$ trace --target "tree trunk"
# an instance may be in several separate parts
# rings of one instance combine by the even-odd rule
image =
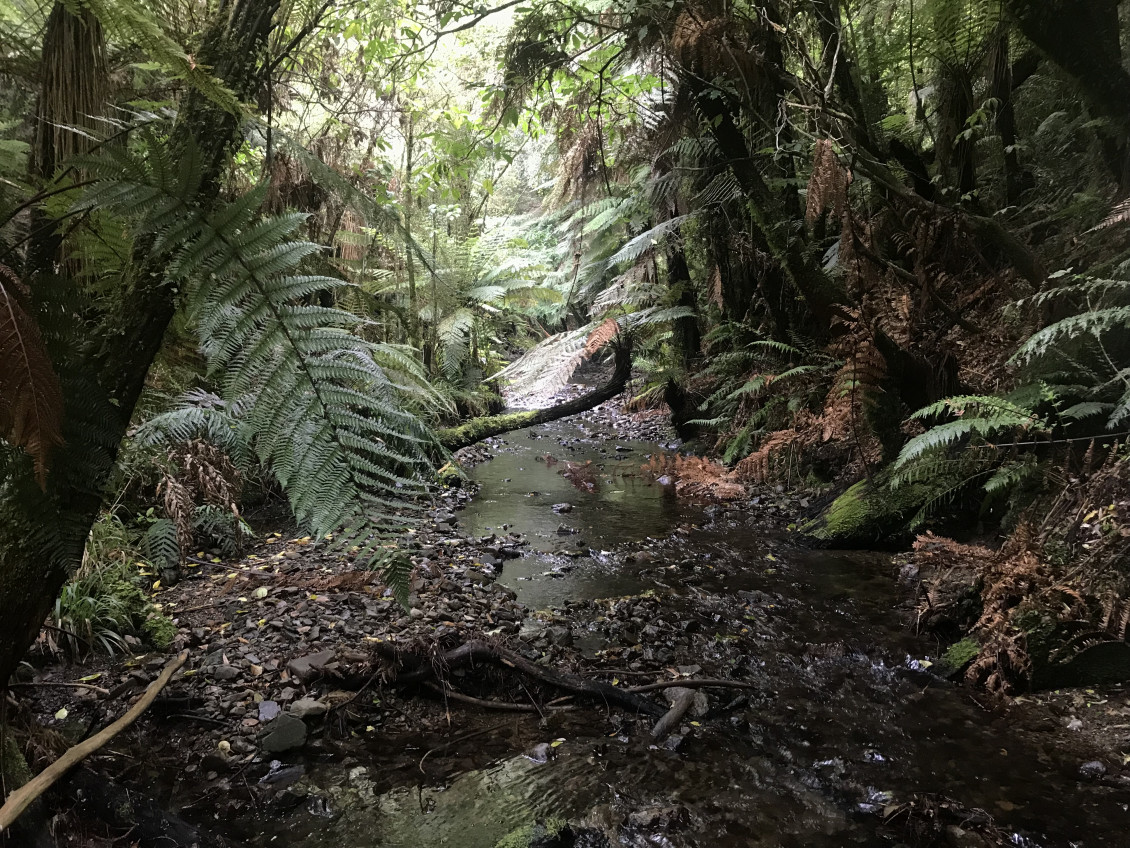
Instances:
[[[667,286],[675,300],[675,305],[695,310],[697,305],[685,253],[682,245],[673,241],[666,251],[667,279]],[[692,314],[674,320],[673,344],[678,362],[684,367],[688,367],[699,357],[701,350],[701,335],[697,315]]]
[[[55,313],[70,316],[70,326],[50,328],[61,331],[52,351],[66,399],[63,427],[65,446],[56,453],[44,492],[39,489],[27,456],[0,453],[0,478],[7,481],[0,493],[0,683],[5,684],[36,635],[62,585],[81,561],[86,539],[101,507],[105,486],[151,365],[175,310],[175,293],[164,278],[161,265],[143,256],[140,269],[105,309],[78,311],[71,303],[77,295],[74,282],[58,299],[72,307],[64,312],[56,301]],[[239,0],[206,35],[199,59],[244,98],[254,94],[260,57],[280,0]],[[232,148],[239,140],[240,119],[220,110],[195,91],[186,97],[168,143],[180,149],[193,142],[200,151],[204,177],[197,200],[206,205],[218,196],[220,175]],[[58,285],[46,274],[32,283],[40,303],[50,301]],[[51,102],[57,93],[45,90],[43,102]],[[36,255],[37,245],[29,245],[29,256]]]
[[[1130,190],[1130,78],[1130,73],[1123,67],[1119,33],[1118,0],[1007,0],[1006,7],[1024,35],[1042,52],[1076,81],[1096,114],[1107,119],[1112,126],[1099,132],[1108,166],[1124,190]]]

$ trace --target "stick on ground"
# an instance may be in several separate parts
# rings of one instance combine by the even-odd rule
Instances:
[[[133,706],[118,720],[90,738],[70,749],[25,785],[11,794],[0,809],[0,832],[6,831],[28,806],[78,763],[102,747],[139,717],[148,707],[169,681],[174,673],[184,665],[189,654],[186,650],[166,665],[159,676]]]

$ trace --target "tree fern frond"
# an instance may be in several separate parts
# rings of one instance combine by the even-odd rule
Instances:
[[[232,114],[241,114],[237,96],[219,80],[194,61],[177,42],[166,33],[151,7],[136,0],[63,0],[76,15],[86,8],[97,17],[106,31],[124,42],[137,44],[143,49],[150,60],[159,64],[173,77],[182,79],[222,109]]]
[[[319,538],[332,534],[337,549],[359,547],[378,552],[368,540],[381,530],[403,522],[396,512],[412,509],[408,498],[423,491],[429,472],[430,433],[404,405],[402,396],[378,362],[381,357],[404,356],[351,333],[359,319],[343,310],[310,306],[295,297],[309,290],[311,278],[301,274],[300,265],[319,246],[287,240],[302,217],[255,218],[263,193],[261,189],[209,212],[195,207],[183,191],[192,174],[130,163],[94,188],[84,203],[110,204],[133,219],[139,232],[155,235],[158,246],[174,247],[162,234],[176,230],[179,239],[171,268],[187,290],[189,312],[198,327],[211,371],[222,375],[225,399],[239,402],[260,462],[273,471],[288,494],[297,519]],[[343,289],[349,284],[332,278],[317,278],[318,288]]]
[[[636,261],[645,253],[656,246],[691,216],[685,215],[673,217],[654,226],[632,238],[610,257],[607,261],[608,265],[617,265]]]
[[[1074,338],[1085,334],[1097,336],[1116,330],[1124,330],[1130,328],[1130,306],[1116,306],[1085,311],[1056,322],[1040,330],[1031,336],[1012,357],[1010,361],[1025,364],[1048,352],[1053,345],[1066,338]]]

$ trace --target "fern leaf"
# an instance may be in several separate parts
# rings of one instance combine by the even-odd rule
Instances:
[[[176,253],[168,267],[188,293],[189,314],[196,323],[211,370],[223,376],[223,394],[229,403],[238,402],[260,461],[271,469],[288,494],[296,518],[318,538],[332,536],[333,547],[381,557],[385,549],[374,541],[384,531],[404,524],[402,513],[414,509],[409,499],[424,492],[433,437],[405,403],[407,397],[379,364],[382,358],[403,356],[403,352],[368,342],[352,332],[359,319],[343,310],[310,306],[300,296],[311,287],[343,289],[349,285],[334,278],[313,279],[300,273],[302,261],[320,248],[289,239],[301,216],[258,219],[262,188],[209,212],[195,207],[185,189],[195,177],[190,170],[130,162],[121,167],[102,166],[110,177],[94,188],[84,203],[108,203],[132,217],[139,232],[156,234],[155,244]]]

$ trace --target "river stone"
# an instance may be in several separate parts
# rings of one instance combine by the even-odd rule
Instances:
[[[294,659],[289,662],[287,668],[290,674],[300,680],[306,681],[312,678],[325,666],[334,659],[336,653],[332,650],[326,650]]]
[[[279,715],[281,709],[278,703],[273,700],[264,700],[259,703],[258,708],[258,716],[260,721],[265,723],[274,719]]]
[[[1107,770],[1105,764],[1100,761],[1097,760],[1084,763],[1080,766],[1079,771],[1080,776],[1087,779],[1096,779],[1105,775]]]
[[[573,506],[571,503],[564,502],[555,504],[554,504],[552,508],[554,512],[560,514],[572,512]]]
[[[527,618],[522,623],[518,635],[520,639],[531,641],[541,638],[545,634],[548,629],[548,625],[544,622],[537,619]]]
[[[290,705],[287,712],[292,715],[301,719],[320,716],[325,714],[328,710],[328,705],[320,701],[310,698],[304,698],[294,702]]]
[[[212,672],[212,677],[217,680],[224,681],[229,681],[234,679],[239,676],[239,670],[231,665],[222,665],[215,668]]]
[[[269,731],[262,737],[261,746],[265,753],[280,753],[301,747],[305,742],[307,734],[307,727],[301,719],[286,713],[282,713],[272,723]]]

